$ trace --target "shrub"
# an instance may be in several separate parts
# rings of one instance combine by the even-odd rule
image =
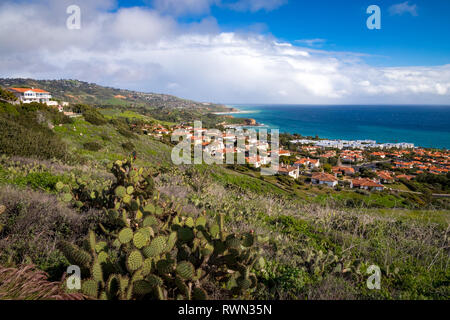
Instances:
[[[83,144],[84,149],[91,151],[97,152],[98,151],[102,149],[103,147],[102,145],[96,142],[88,142]]]
[[[0,153],[9,155],[26,156],[34,156],[41,159],[50,159],[54,158],[63,159],[67,159],[67,147],[51,130],[37,123],[34,113],[27,116],[13,117],[5,117],[0,115]]]
[[[47,191],[55,191],[56,184],[60,179],[59,177],[54,175],[49,172],[30,172],[26,176],[14,179],[14,183],[17,185],[24,186],[28,186],[36,190],[41,189]]]
[[[101,125],[105,125],[107,122],[106,118],[98,111],[94,108],[88,105],[83,104],[79,104],[72,107],[72,110],[77,113],[82,113],[85,120],[91,124],[100,126]]]
[[[116,129],[120,134],[127,138],[134,139],[138,138],[137,137],[130,129],[128,124],[123,120],[119,119],[113,119],[109,121]]]
[[[128,141],[129,142],[126,142],[122,144],[122,148],[127,151],[130,151],[135,150],[136,147],[135,146],[132,142]]]
[[[103,132],[99,134],[99,135],[103,141],[111,141],[111,138],[105,133]]]
[[[12,93],[8,91],[1,88],[0,89],[0,99],[3,99],[9,101],[16,101],[17,99],[17,97]]]
[[[59,252],[55,250],[55,242],[63,240],[76,241],[85,236],[96,220],[96,212],[91,210],[81,215],[59,202],[56,196],[46,194],[39,192],[8,187],[1,187],[0,192],[0,203],[5,206],[5,211],[0,216],[0,264],[4,263],[10,259],[13,264],[32,263],[37,265],[41,269],[49,273],[52,279],[60,279],[63,273],[69,264]]]
[[[19,113],[14,105],[7,103],[0,102],[0,114],[3,113],[5,113],[11,115],[18,116],[19,114]]]
[[[101,114],[97,111],[93,109],[91,109],[84,112],[83,111],[83,115],[86,121],[94,125],[99,125],[97,126],[104,125],[108,122],[107,121],[103,116],[102,114]]]

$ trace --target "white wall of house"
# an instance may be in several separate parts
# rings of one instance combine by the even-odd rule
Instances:
[[[313,179],[311,180],[313,184],[326,185],[330,187],[334,187],[338,185],[338,181],[323,181],[315,179]]]
[[[49,103],[52,96],[48,93],[37,93],[30,90],[22,93],[20,92],[13,92],[16,97],[23,103],[30,103],[34,102]],[[58,105],[57,101],[55,105]]]

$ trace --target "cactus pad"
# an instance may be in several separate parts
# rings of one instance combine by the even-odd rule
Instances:
[[[62,198],[63,202],[70,202],[73,198],[71,194],[70,193],[67,193],[63,194]]]
[[[80,249],[76,246],[68,242],[64,241],[62,241],[59,245],[59,249],[63,252],[64,256],[68,259],[71,264],[77,265],[81,267],[85,267],[89,265],[92,259],[91,255],[85,251]]]
[[[153,287],[162,286],[163,284],[163,280],[159,277],[155,275],[151,274],[146,279],[151,286]]]
[[[123,228],[119,233],[118,237],[119,241],[123,244],[126,244],[130,242],[133,238],[133,230],[129,228]]]
[[[210,229],[211,236],[214,238],[217,238],[218,234],[219,236],[220,229],[218,225],[216,224],[215,224],[211,226]]]
[[[145,227],[158,225],[158,220],[153,216],[148,216],[144,219],[143,224]]]
[[[140,249],[147,245],[149,238],[147,234],[143,232],[137,232],[134,234],[133,241],[133,242],[136,248]]]
[[[166,238],[162,236],[161,236],[154,238],[150,245],[144,248],[143,251],[144,255],[149,258],[157,256],[164,252],[166,244]]]
[[[118,186],[115,190],[115,194],[117,197],[122,198],[127,194],[126,191],[125,187],[121,186]]]
[[[84,280],[82,283],[82,292],[86,295],[90,297],[97,298],[98,294],[98,283],[96,280],[90,279],[88,280]]]
[[[228,249],[236,249],[236,250],[240,249],[241,244],[239,239],[232,237],[234,238],[230,238],[226,241],[226,245]]]
[[[185,222],[185,225],[190,228],[193,228],[194,226],[194,221],[192,217],[188,217]]]
[[[197,227],[201,226],[205,227],[206,225],[207,220],[206,219],[205,217],[201,216],[202,217],[198,217],[195,224]]]
[[[253,246],[254,242],[254,237],[253,235],[249,233],[245,233],[243,237],[243,241],[242,242],[243,246],[248,248],[249,247]]]
[[[187,279],[192,279],[192,278],[194,275],[195,269],[191,262],[183,261],[177,265],[176,271],[182,278]]]
[[[126,188],[126,192],[128,195],[132,195],[134,192],[134,188],[133,186],[129,186]]]
[[[98,282],[103,282],[103,273],[101,265],[99,261],[95,261],[91,269],[91,274],[94,280]]]
[[[151,292],[153,287],[148,281],[144,280],[138,280],[133,283],[133,293],[137,295],[145,295]]]
[[[127,265],[128,269],[132,272],[137,270],[141,267],[143,263],[143,259],[142,254],[137,250],[133,250],[129,255],[127,259]]]

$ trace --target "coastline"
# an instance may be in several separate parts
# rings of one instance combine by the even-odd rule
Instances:
[[[239,111],[223,112],[217,112],[212,114],[219,115],[226,115],[241,114],[245,114],[254,113],[251,111],[245,111],[239,110]]]
[[[422,147],[449,150],[450,146],[450,136],[447,129],[450,125],[448,115],[450,110],[439,107],[426,105],[420,106],[411,106],[395,105],[389,106],[390,117],[386,118],[384,114],[386,110],[384,105],[359,106],[349,105],[336,106],[284,105],[251,106],[250,108],[245,107],[241,110],[239,105],[231,105],[229,109],[235,109],[225,114],[238,118],[252,117],[259,123],[271,128],[277,128],[282,132],[292,134],[296,133],[306,137],[313,137],[317,136],[329,140],[373,140],[383,143],[409,142]]]

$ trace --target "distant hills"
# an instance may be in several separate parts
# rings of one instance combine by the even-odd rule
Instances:
[[[16,78],[17,79],[0,78],[0,87],[34,87],[50,91],[54,99],[71,103],[81,103],[99,106],[104,106],[109,105],[113,106],[134,107],[164,108],[173,109],[196,109],[204,111],[227,111],[231,109],[223,105],[196,102],[194,101],[180,98],[170,95],[154,93],[147,93],[101,86],[94,83],[90,83],[76,80],[40,80]]]

